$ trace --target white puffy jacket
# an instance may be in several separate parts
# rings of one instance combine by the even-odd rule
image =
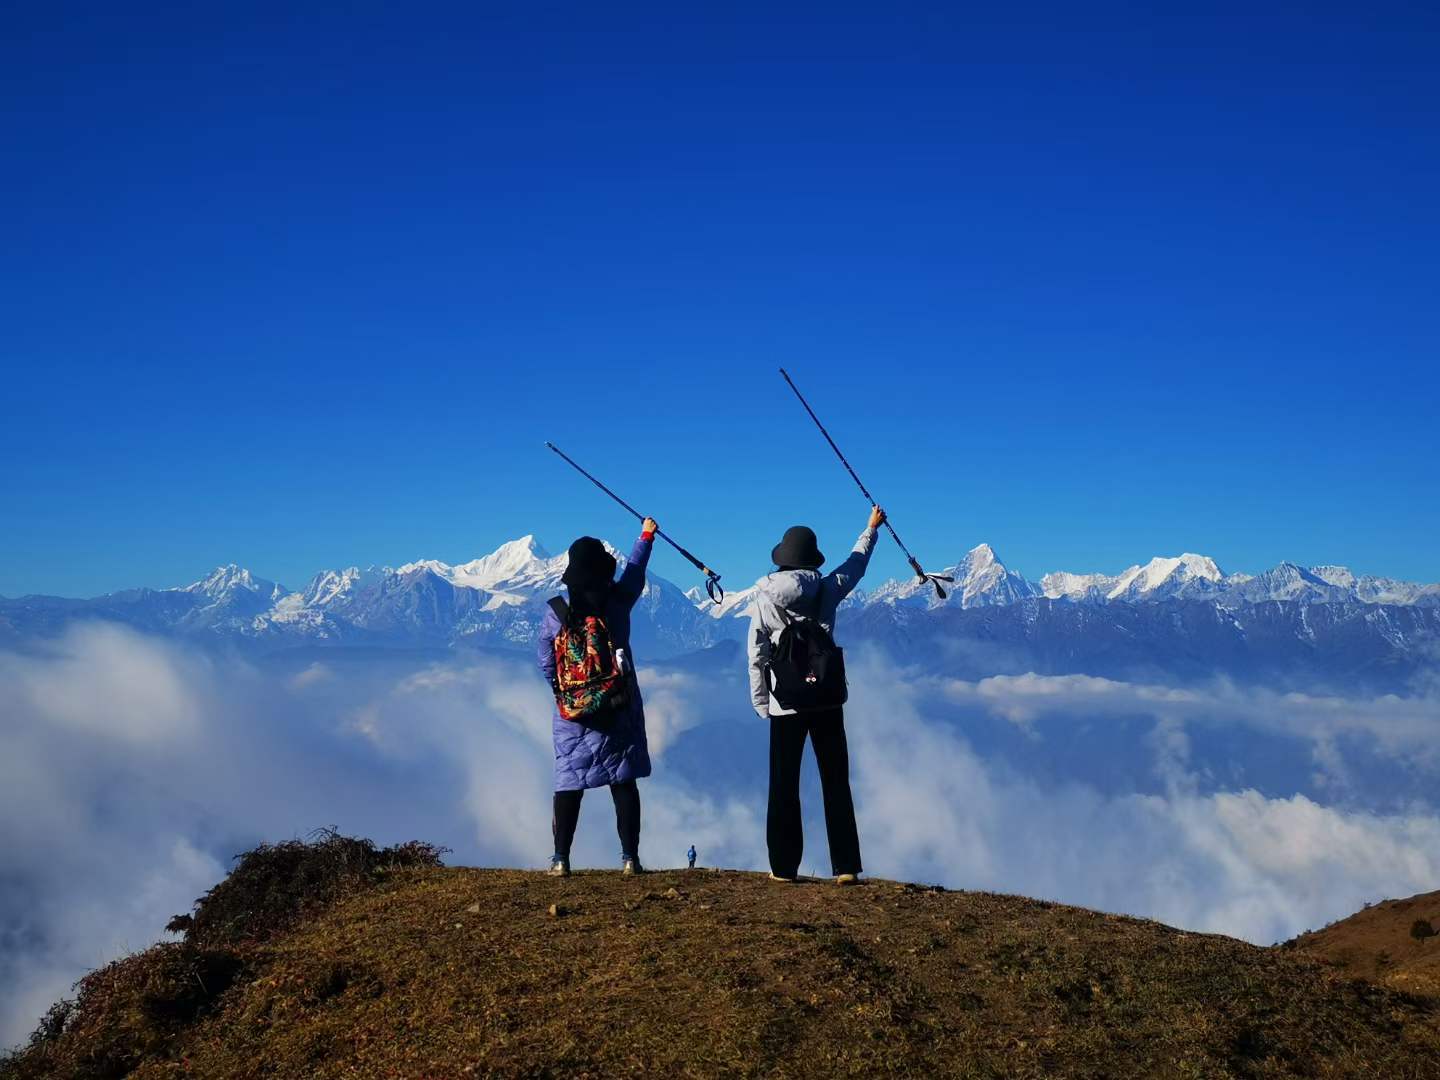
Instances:
[[[767,665],[771,650],[784,624],[778,610],[783,609],[793,615],[816,620],[833,634],[837,608],[864,575],[876,542],[877,530],[867,528],[859,537],[851,554],[831,572],[823,576],[817,570],[790,570],[774,572],[759,579],[751,606],[751,629],[748,646],[752,703],[761,717],[791,715],[796,711],[783,708],[772,696]]]

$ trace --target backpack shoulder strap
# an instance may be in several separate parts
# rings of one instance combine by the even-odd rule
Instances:
[[[570,608],[564,597],[556,596],[548,600],[548,605],[558,618],[562,625],[568,624],[570,616]]]

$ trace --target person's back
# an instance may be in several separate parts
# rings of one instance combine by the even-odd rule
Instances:
[[[798,711],[777,700],[771,662],[777,641],[787,624],[797,619],[815,621],[832,634],[840,604],[863,577],[876,542],[876,530],[884,521],[884,512],[876,506],[848,559],[823,577],[818,571],[825,561],[812,530],[800,525],[790,528],[771,554],[777,569],[758,581],[751,607],[751,630],[748,645],[752,703],[758,714],[770,723],[770,785],[766,835],[773,878],[792,881],[798,874],[803,848],[799,780],[806,736],[813,742],[821,779],[833,873],[840,884],[853,883],[862,869],[851,793],[843,710],[839,705]]]
[[[758,580],[751,606],[751,630],[749,648],[752,703],[762,718],[794,714],[776,699],[765,670],[776,638],[790,618],[813,619],[833,635],[840,603],[853,591],[865,573],[875,545],[878,525],[867,525],[846,560],[828,574],[820,575],[819,566],[824,563],[813,532],[804,526],[793,526],[772,553],[778,569]],[[816,565],[794,565],[783,561],[789,558]]]

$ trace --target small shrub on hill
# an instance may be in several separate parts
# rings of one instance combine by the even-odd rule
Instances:
[[[169,928],[184,932],[187,943],[211,947],[264,941],[292,925],[304,913],[376,884],[383,875],[392,870],[438,867],[447,849],[416,841],[379,849],[371,840],[343,836],[333,829],[318,830],[308,841],[297,840],[262,845],[235,858],[237,865],[223,881],[197,900],[193,916],[175,916]]]

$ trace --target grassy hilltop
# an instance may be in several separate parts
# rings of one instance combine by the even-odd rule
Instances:
[[[83,983],[77,1004],[56,1008],[28,1047],[0,1069],[0,1077],[273,1077],[660,1076],[1255,1077],[1284,1076],[1424,1078],[1440,1077],[1440,1002],[1357,980],[1295,947],[1263,949],[1229,938],[1017,897],[931,889],[877,880],[845,891],[823,881],[783,886],[751,872],[669,871],[627,880],[610,871],[553,880],[538,872],[444,868],[424,844],[387,850],[333,836],[254,852],[178,926],[186,936],[100,969]]]
[[[1286,946],[1297,948],[1328,961],[1346,974],[1398,990],[1440,998],[1440,890],[1401,899],[1384,900],[1320,930],[1300,935]]]

